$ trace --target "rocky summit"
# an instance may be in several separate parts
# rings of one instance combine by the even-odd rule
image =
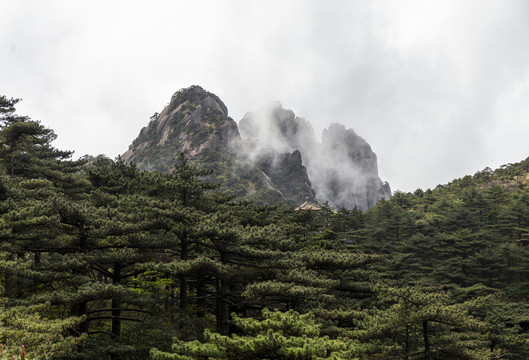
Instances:
[[[122,156],[122,160],[126,162],[134,162],[141,169],[166,172],[171,170],[174,164],[175,154],[184,153],[192,158],[209,151],[227,153],[231,140],[239,138],[237,124],[228,115],[228,110],[222,101],[215,95],[204,90],[198,86],[193,86],[178,92],[173,95],[169,104],[159,113],[153,115],[149,124],[141,130],[139,135],[128,149]]]
[[[317,141],[313,128],[305,119],[298,117],[290,110],[283,109],[281,103],[275,102],[254,112],[247,113],[238,125],[242,137],[263,144],[261,148],[257,147],[253,153],[255,158],[259,158],[260,153],[267,152],[265,143],[280,151],[287,152],[298,150],[303,158],[303,162],[316,195],[316,200],[320,202],[327,202],[335,208],[345,207],[350,209],[356,207],[365,210],[375,205],[378,200],[389,197],[392,193],[388,182],[382,182],[378,175],[377,157],[368,143],[351,129],[347,129],[341,124],[331,124],[329,128],[324,130],[321,143]]]
[[[334,124],[324,131],[321,143],[317,141],[313,128],[305,119],[298,117],[290,110],[284,109],[278,101],[253,112],[247,113],[238,125],[228,114],[227,106],[216,96],[196,85],[175,93],[163,111],[152,116],[148,125],[143,128],[122,157],[125,162],[133,162],[141,169],[154,171],[169,172],[173,170],[176,156],[183,152],[196,166],[213,170],[208,180],[218,182],[223,190],[229,191],[239,198],[244,198],[260,204],[271,204],[282,201],[292,205],[299,205],[307,198],[315,202],[327,202],[335,208],[358,208],[365,210],[375,205],[377,201],[391,195],[389,184],[382,182],[378,176],[377,160],[368,143],[351,129],[345,129],[344,125]]]

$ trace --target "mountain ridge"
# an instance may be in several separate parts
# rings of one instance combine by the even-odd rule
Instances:
[[[260,204],[271,204],[281,200],[295,206],[308,198],[312,201],[326,202],[335,207],[358,208],[365,210],[375,205],[378,200],[389,197],[391,193],[389,184],[382,182],[378,176],[378,169],[376,156],[367,142],[351,129],[346,129],[343,125],[333,124],[324,131],[322,143],[318,143],[313,129],[308,121],[295,115],[292,110],[284,109],[279,100],[256,111],[247,113],[238,124],[228,116],[228,109],[218,96],[196,85],[180,90],[173,94],[169,103],[161,112],[154,115],[121,157],[127,163],[133,162],[142,170],[169,172],[173,169],[175,156],[182,152],[200,167],[212,169],[214,173],[210,180],[220,183],[221,189],[229,191],[238,197],[254,201]]]

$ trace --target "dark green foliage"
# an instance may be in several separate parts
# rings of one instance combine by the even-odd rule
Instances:
[[[430,190],[396,194],[367,211],[334,209],[324,203],[319,211],[298,211],[280,202],[281,194],[250,186],[260,176],[226,154],[203,151],[199,168],[183,154],[171,161],[171,173],[140,171],[136,166],[99,156],[87,164],[69,160],[71,153],[52,148],[53,132],[28,118],[15,115],[16,99],[0,98],[0,165],[0,345],[0,357],[24,356],[28,359],[351,359],[522,359],[529,358],[529,189],[526,185],[529,160],[493,171],[489,169]],[[177,102],[185,108],[196,92],[177,93]],[[204,117],[214,126],[219,110],[202,108]],[[256,202],[232,200],[238,194],[246,194]],[[214,183],[219,179],[229,187],[222,193]],[[215,163],[222,163],[228,171],[215,173]],[[248,183],[234,180],[232,170]],[[203,134],[199,130],[191,135],[200,141]]]
[[[191,342],[178,342],[173,345],[173,353],[162,352],[156,349],[152,350],[151,355],[153,360],[173,359],[219,359],[242,360],[276,359],[280,360],[357,359],[362,352],[362,347],[358,342],[347,339],[333,339],[326,336],[321,336],[320,327],[315,321],[315,317],[309,314],[301,315],[293,311],[283,312],[276,311],[272,312],[265,309],[262,313],[262,320],[234,316],[233,323],[243,335],[222,336],[206,330],[203,343],[197,341]]]
[[[404,358],[408,357],[426,359],[479,359],[498,356],[500,352],[495,349],[490,350],[491,343],[487,342],[486,334],[490,331],[490,326],[483,320],[473,314],[484,308],[491,298],[475,298],[466,302],[456,302],[451,293],[438,288],[414,288],[406,287],[398,289],[381,289],[379,295],[384,305],[383,310],[373,309],[362,325],[363,329],[356,332],[361,339],[379,339],[375,358]]]
[[[0,167],[4,173],[14,176],[29,178],[46,178],[65,187],[72,182],[70,175],[78,170],[83,161],[67,161],[73,154],[69,151],[60,151],[52,147],[51,143],[56,137],[55,133],[50,129],[45,128],[39,121],[35,121],[26,116],[16,115],[14,106],[20,100],[16,99],[7,100],[3,95],[0,99]]]
[[[78,325],[79,319],[74,317],[66,317],[62,319],[53,319],[47,318],[51,311],[49,304],[34,305],[32,306],[7,307],[3,304],[0,304],[0,325],[1,329],[0,338],[0,343],[3,347],[0,351],[0,359],[22,358],[23,353],[27,359],[68,359],[75,351],[76,346],[85,340],[85,336],[78,337],[70,335],[68,330]]]

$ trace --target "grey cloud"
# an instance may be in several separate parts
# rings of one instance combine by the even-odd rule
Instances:
[[[334,122],[343,123],[368,141],[378,157],[380,175],[396,189],[411,191],[418,187],[426,188],[478,170],[520,160],[529,155],[529,146],[525,140],[528,129],[529,61],[529,4],[525,1],[383,1],[275,1],[257,2],[239,1],[161,2],[49,1],[45,3],[8,0],[2,6],[4,20],[0,25],[0,84],[5,95],[24,98],[19,107],[19,112],[41,120],[59,134],[57,146],[76,151],[77,155],[103,153],[112,156],[122,153],[152,113],[160,109],[177,89],[196,83],[217,94],[227,105],[233,118],[238,121],[248,111],[277,99],[311,121],[317,134]]]
[[[322,141],[318,143],[311,124],[303,118],[297,117],[292,110],[284,110],[280,102],[274,102],[254,112],[247,113],[239,124],[240,135],[243,139],[237,147],[241,158],[246,158],[255,163],[262,159],[271,157],[280,158],[286,153],[300,152],[302,161],[306,169],[316,195],[316,199],[322,203],[327,201],[332,206],[336,208],[344,207],[349,209],[356,207],[365,210],[375,205],[378,200],[389,197],[391,193],[389,185],[382,182],[378,176],[377,159],[368,143],[351,129],[347,129],[342,125],[334,123],[327,128],[323,130]]]

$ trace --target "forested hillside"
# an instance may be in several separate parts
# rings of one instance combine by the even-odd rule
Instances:
[[[201,179],[209,172],[190,165],[183,154],[175,159],[172,173],[149,172],[102,156],[72,161],[71,152],[57,150],[51,144],[56,134],[35,120],[15,114],[16,100],[1,96],[0,107],[0,359],[463,359],[529,359],[529,188],[527,184],[529,160],[458,179],[437,189],[395,194],[367,211],[336,209],[324,205],[320,211],[298,211],[282,203],[261,208],[250,202],[237,201]]]

